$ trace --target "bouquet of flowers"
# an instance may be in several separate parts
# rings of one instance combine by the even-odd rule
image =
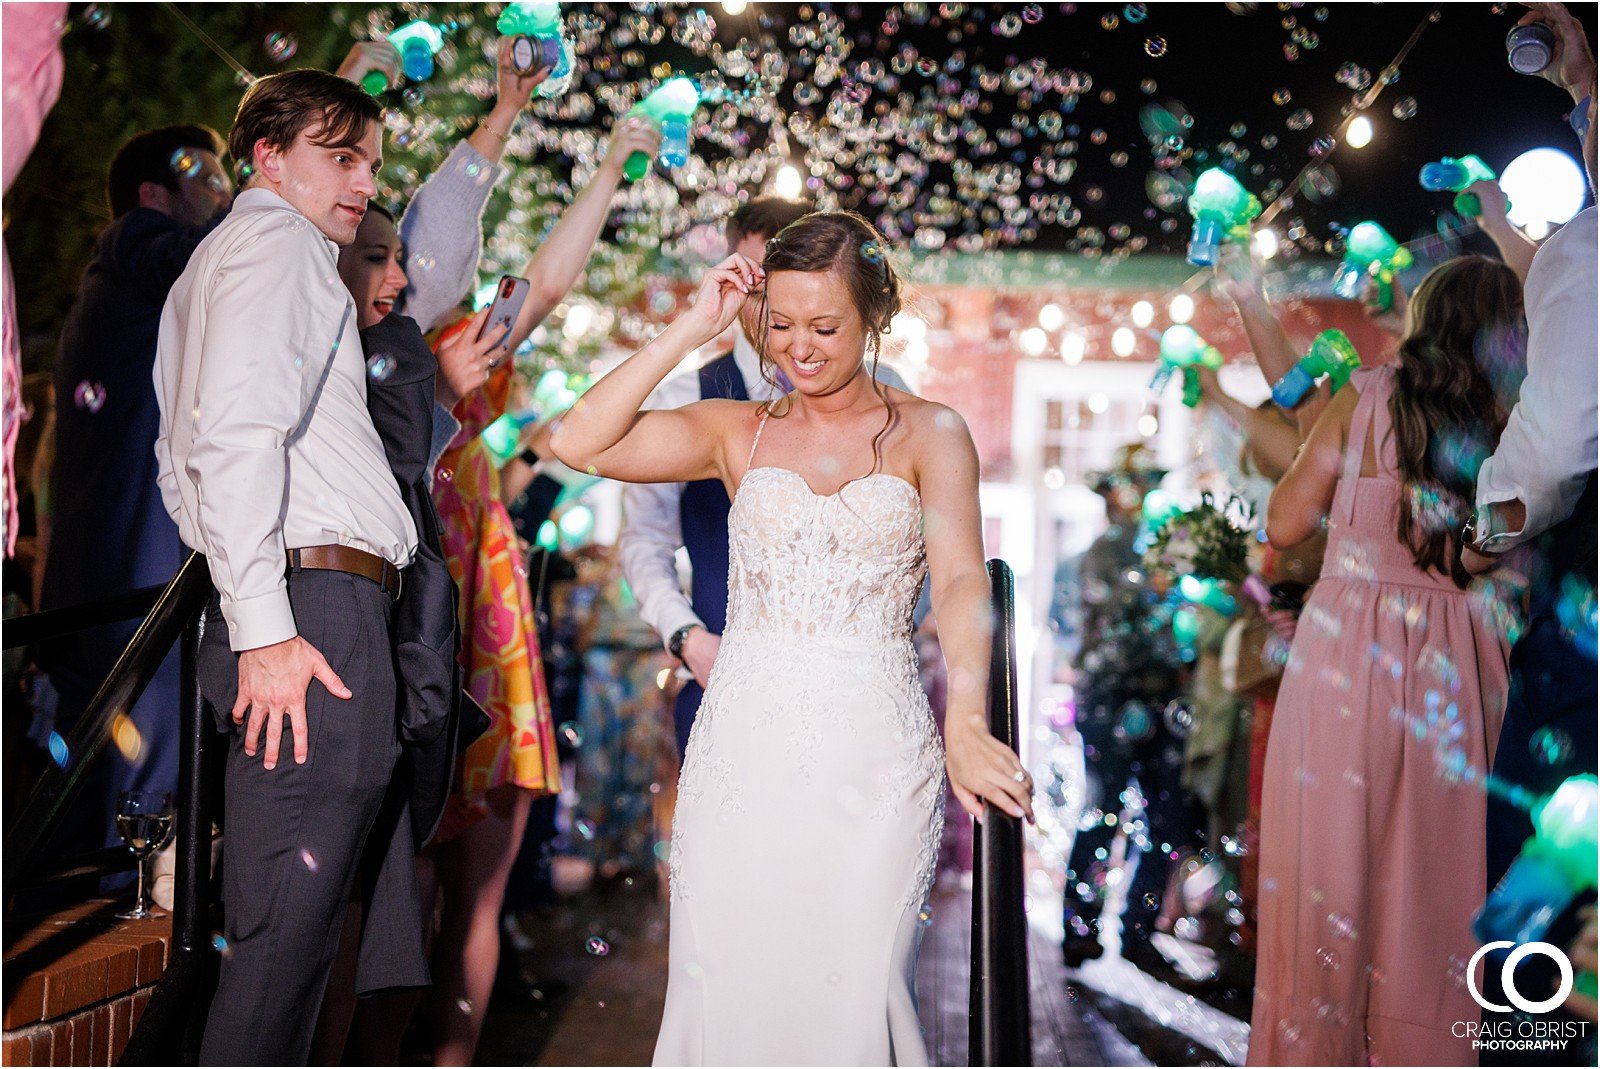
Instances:
[[[1144,554],[1143,562],[1147,574],[1166,576],[1170,581],[1192,576],[1198,579],[1214,579],[1232,583],[1243,583],[1250,574],[1247,557],[1249,535],[1230,517],[1229,512],[1242,512],[1243,506],[1236,498],[1219,505],[1210,493],[1205,493],[1196,508],[1173,515],[1159,527]]]

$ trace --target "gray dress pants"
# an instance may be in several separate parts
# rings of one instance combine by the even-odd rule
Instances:
[[[226,916],[219,985],[209,1014],[201,1054],[202,1065],[304,1065],[364,846],[386,794],[400,751],[396,719],[396,681],[391,634],[393,602],[374,582],[341,572],[305,570],[290,574],[288,589],[299,635],[320,650],[354,696],[348,700],[336,699],[314,680],[307,693],[308,757],[304,765],[294,763],[291,732],[285,723],[279,764],[264,770],[261,747],[254,758],[244,754],[243,729],[228,718],[237,693],[237,656],[228,649],[225,624],[214,600],[198,664],[201,687],[230,738],[226,766],[223,889]]]

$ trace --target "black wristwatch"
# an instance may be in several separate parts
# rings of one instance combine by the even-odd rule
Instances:
[[[683,661],[682,648],[689,634],[693,630],[702,626],[697,623],[691,623],[683,626],[674,631],[668,640],[667,647],[670,654],[681,662]]]

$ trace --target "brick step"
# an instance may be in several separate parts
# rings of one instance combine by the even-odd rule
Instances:
[[[7,918],[8,939],[0,981],[3,992],[3,1061],[6,1066],[115,1065],[168,962],[171,942],[171,920],[166,916],[139,921],[119,921],[113,914],[130,906],[127,898],[88,900],[41,915]]]

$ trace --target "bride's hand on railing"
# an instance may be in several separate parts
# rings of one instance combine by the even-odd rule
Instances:
[[[1032,803],[1033,782],[1014,752],[990,733],[980,718],[974,717],[967,721],[947,719],[945,737],[948,775],[957,798],[965,811],[981,822],[984,802],[988,801],[1012,816],[1036,823]]]
[[[680,317],[680,321],[690,328],[695,348],[714,339],[730,326],[750,296],[765,284],[765,273],[751,258],[735,253],[707,273],[696,293],[690,306]]]

